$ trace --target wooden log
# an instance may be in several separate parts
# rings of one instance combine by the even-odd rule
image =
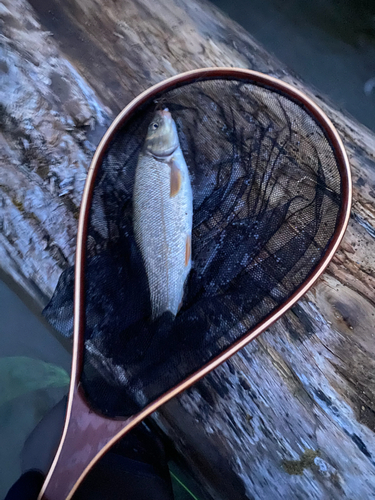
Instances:
[[[297,86],[319,103],[337,127],[349,154],[354,180],[354,200],[351,221],[342,246],[322,278],[303,300],[251,345],[177,399],[165,406],[155,417],[160,428],[172,438],[186,465],[204,486],[208,496],[217,499],[344,499],[375,498],[375,160],[375,135],[338,110],[292,74],[254,41],[247,33],[209,4],[192,0],[49,0],[3,0],[0,6],[2,28],[0,62],[1,163],[0,168],[0,266],[42,307],[50,297],[62,270],[73,263],[78,210],[87,169],[96,144],[113,117],[139,92],[164,78],[189,69],[206,66],[237,66],[269,73]]]

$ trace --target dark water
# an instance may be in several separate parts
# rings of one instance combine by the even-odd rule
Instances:
[[[371,0],[315,0],[311,2],[302,0],[212,0],[214,4],[220,8],[252,34],[268,51],[272,53],[308,83],[316,87],[318,91],[329,96],[334,103],[351,114],[368,127],[375,131],[375,2]]]
[[[312,2],[297,0],[214,0],[215,4],[241,24],[260,42],[306,81],[371,129],[375,130],[375,2],[368,0],[316,0]],[[27,437],[38,422],[61,398],[67,389],[62,370],[70,371],[70,355],[36,314],[0,279],[0,325],[1,353],[0,363],[11,358],[11,364],[0,365],[1,383],[12,397],[0,402],[0,490],[0,499],[4,497],[6,491],[28,463],[22,452]],[[49,368],[48,377],[43,375],[46,367],[39,362],[52,363],[56,368]],[[185,498],[193,498],[185,492]]]
[[[1,341],[0,376],[0,465],[0,499],[4,498],[7,489],[20,475],[28,460],[23,451],[24,444],[30,433],[41,419],[63,396],[67,391],[68,373],[70,369],[70,354],[58,341],[43,322],[21,299],[14,290],[10,289],[4,282],[0,280],[0,337]],[[52,367],[43,363],[52,363]]]

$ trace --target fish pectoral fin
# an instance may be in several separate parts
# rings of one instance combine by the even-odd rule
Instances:
[[[170,172],[170,196],[171,198],[177,195],[180,190],[182,182],[182,176],[181,171],[178,166],[177,163],[173,157],[168,163],[170,167],[171,171]]]

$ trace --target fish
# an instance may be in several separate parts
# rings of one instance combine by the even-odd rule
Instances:
[[[148,127],[147,134],[137,162],[133,194],[133,225],[136,243],[141,253],[148,280],[153,320],[161,316],[164,312],[169,311],[176,316],[183,302],[184,286],[192,266],[192,237],[193,197],[189,171],[182,152],[175,122],[169,110],[165,109],[157,111]]]

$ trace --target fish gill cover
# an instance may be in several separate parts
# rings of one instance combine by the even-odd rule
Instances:
[[[127,416],[136,412],[205,364],[258,324],[289,297],[312,273],[327,249],[336,228],[341,207],[341,178],[333,150],[324,132],[304,107],[276,91],[247,81],[212,78],[178,86],[158,97],[170,111],[176,123],[182,151],[189,169],[193,194],[192,268],[186,283],[183,305],[175,318],[169,311],[152,322],[149,288],[141,254],[136,244],[132,225],[133,187],[138,157],[155,110],[155,98],[139,108],[117,133],[106,152],[96,178],[88,229],[85,280],[85,337],[84,366],[81,381],[90,404],[98,411],[109,416]],[[65,336],[71,332],[73,269],[68,269],[62,275],[52,300],[45,310],[45,315]]]

